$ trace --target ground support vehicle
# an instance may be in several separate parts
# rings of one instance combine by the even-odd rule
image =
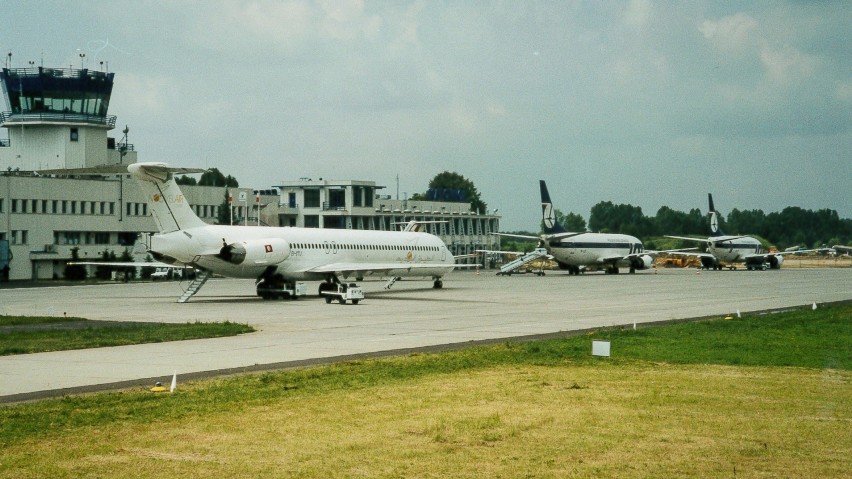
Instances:
[[[321,291],[325,298],[326,303],[330,303],[336,299],[340,304],[344,304],[348,301],[356,305],[365,297],[362,289],[355,283],[339,283],[336,290],[331,290]]]

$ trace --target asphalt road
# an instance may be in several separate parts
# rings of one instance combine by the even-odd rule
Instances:
[[[456,272],[445,278],[443,290],[432,290],[430,281],[398,281],[390,291],[383,290],[384,282],[362,281],[367,297],[360,305],[327,304],[315,296],[294,301],[265,301],[254,295],[254,282],[249,280],[213,279],[187,304],[175,303],[186,283],[166,282],[0,289],[0,315],[69,315],[95,320],[168,322],[223,321],[249,323],[259,332],[234,337],[0,357],[0,403],[95,390],[152,385],[154,380],[169,380],[175,371],[179,380],[218,374],[267,369],[380,353],[387,354],[414,349],[455,347],[472,342],[541,335],[599,327],[731,314],[852,300],[852,269],[785,269],[761,272],[666,269],[622,275],[587,274],[577,277],[555,272],[539,277],[532,275],[496,276],[492,273]],[[309,283],[309,291],[316,292],[317,283]]]

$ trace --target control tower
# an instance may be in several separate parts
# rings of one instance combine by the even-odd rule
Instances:
[[[107,114],[115,74],[82,69],[33,67],[29,68],[3,68],[0,74],[0,84],[6,109],[0,112],[0,127],[7,128],[8,140],[0,139],[0,171],[13,170],[31,171],[45,169],[83,168],[107,164],[128,164],[136,161],[136,153],[127,141],[127,128],[119,145],[114,139],[107,136],[107,132],[115,127],[116,117]]]

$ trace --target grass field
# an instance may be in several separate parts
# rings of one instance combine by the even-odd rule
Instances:
[[[66,398],[0,408],[0,477],[152,477],[157,476],[278,477],[847,477],[852,467],[852,349],[852,305],[843,306],[633,330],[604,330],[582,337],[471,348],[447,353],[348,362],[329,366],[250,375],[181,384],[175,394],[156,395],[146,391],[128,391]],[[613,358],[591,358],[591,339],[610,339]]]
[[[215,323],[195,323],[173,324],[151,323],[117,323],[98,321],[89,321],[83,318],[63,317],[38,317],[0,316],[0,355],[7,355],[114,346],[229,336],[255,331],[251,326],[231,322]]]

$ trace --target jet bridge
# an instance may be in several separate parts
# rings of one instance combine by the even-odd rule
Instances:
[[[497,274],[498,275],[510,275],[515,270],[535,260],[547,257],[549,252],[544,248],[538,248],[533,251],[524,255],[517,259],[502,266]],[[543,275],[543,272],[538,274]]]

